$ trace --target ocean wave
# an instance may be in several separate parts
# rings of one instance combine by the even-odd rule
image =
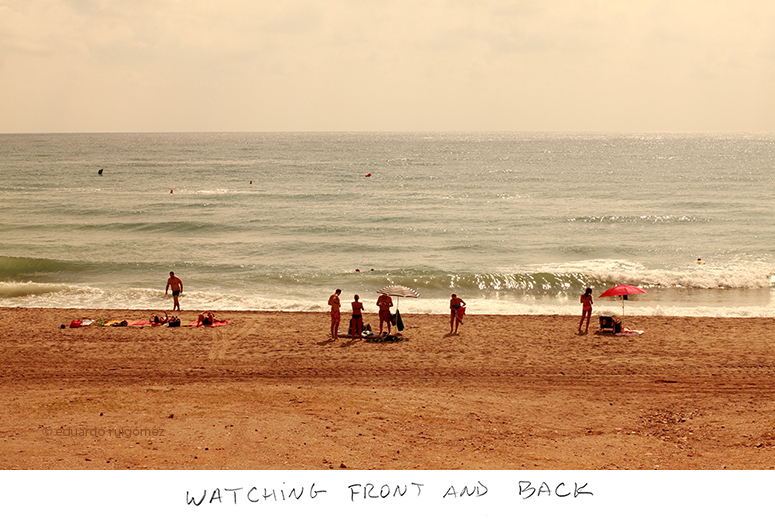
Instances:
[[[162,273],[169,269],[167,264],[161,263],[150,263],[113,261],[108,257],[100,261],[68,260],[28,257],[14,257],[0,256],[0,279],[9,282],[25,282],[29,281],[54,283],[61,282],[89,282],[98,278],[109,280],[116,277],[137,277],[152,269]]]
[[[161,290],[134,288],[114,288],[108,289],[78,284],[55,284],[28,282],[22,283],[12,283],[0,282],[0,305],[7,306],[41,307],[46,308],[158,308],[168,297]]]
[[[186,278],[200,286],[219,290],[290,290],[304,292],[311,287],[355,285],[364,290],[378,289],[390,284],[402,284],[423,290],[433,297],[444,297],[451,290],[494,296],[512,297],[575,294],[587,287],[602,288],[624,283],[646,288],[723,290],[774,288],[775,280],[771,266],[765,263],[740,261],[722,265],[702,265],[688,264],[673,268],[647,266],[638,262],[623,260],[592,260],[566,263],[513,266],[490,271],[470,271],[445,268],[422,267],[403,269],[368,268],[325,269],[308,264],[315,248],[299,243],[295,262],[271,263],[249,261],[230,263],[186,262],[172,264],[167,262],[96,261],[69,261],[56,259],[0,256],[0,279],[8,285],[27,286],[27,282],[46,283],[50,286],[85,284],[104,287],[129,285],[147,287],[162,282],[168,270],[184,271]],[[273,256],[270,250],[262,255],[267,259]],[[362,255],[367,248],[361,247],[358,252]]]
[[[84,262],[73,262],[42,258],[14,257],[0,256],[0,278],[12,279],[18,276],[39,273],[60,272],[65,271],[82,270]]]
[[[15,226],[16,230],[22,232],[28,232],[42,229],[52,232],[83,233],[90,236],[94,233],[102,233],[106,235],[137,234],[141,235],[146,234],[153,235],[158,234],[187,235],[206,234],[229,232],[238,232],[243,229],[232,226],[203,221],[175,221],[153,222],[99,222],[105,216],[101,213],[98,218],[92,218],[92,222],[79,224],[67,223],[58,224],[49,222],[41,224],[27,224],[21,223]]]
[[[602,289],[624,283],[654,289],[680,290],[693,289],[714,290],[775,288],[775,277],[768,267],[759,264],[734,267],[726,266],[710,267],[703,265],[685,266],[677,269],[649,268],[637,262],[618,260],[594,260],[567,264],[524,266],[489,272],[470,272],[428,268],[401,269],[391,270],[381,269],[337,271],[287,271],[280,265],[269,268],[256,265],[242,266],[249,269],[249,282],[258,286],[266,284],[276,287],[284,286],[302,288],[306,285],[319,286],[356,286],[363,290],[379,289],[386,285],[397,284],[410,286],[433,297],[442,297],[451,290],[510,297],[558,295],[580,293],[587,287]]]
[[[489,293],[500,293],[504,292],[525,295],[554,295],[580,292],[587,287],[601,288],[623,284],[627,284],[649,288],[722,290],[733,289],[760,289],[774,286],[772,273],[767,268],[735,269],[725,268],[673,270],[667,269],[648,269],[623,262],[601,262],[596,266],[577,268],[557,266],[554,270],[539,266],[536,270],[522,270],[518,272],[464,273],[439,272],[429,273],[416,272],[411,277],[414,283],[431,291],[454,290]]]
[[[610,259],[606,260],[595,260],[553,265],[547,270],[552,273],[559,273],[561,278],[574,276],[585,285],[594,287],[607,285],[628,284],[645,287],[677,289],[756,289],[770,287],[775,287],[771,266],[760,262],[733,261],[725,264],[711,265],[689,263],[672,268],[662,267],[649,267],[639,262],[624,260]]]
[[[627,215],[603,215],[599,216],[580,216],[566,218],[570,222],[577,222],[594,224],[613,223],[638,224],[642,223],[663,224],[711,222],[711,218],[686,215],[641,215],[637,216]]]
[[[172,308],[172,298],[161,290],[128,288],[118,289],[104,289],[86,286],[19,284],[23,287],[0,283],[0,307],[18,306],[32,308],[56,308],[159,311]],[[775,317],[775,306],[767,291],[759,291],[755,296],[740,292],[736,297],[719,299],[704,291],[697,293],[658,290],[637,296],[626,303],[625,315],[629,318],[641,316],[754,317]],[[196,312],[210,310],[218,312],[241,311],[328,312],[327,300],[328,292],[319,289],[318,293],[305,295],[229,293],[214,291],[195,291],[182,293],[180,300],[184,312]],[[481,315],[579,315],[580,309],[577,294],[539,295],[534,294],[516,298],[494,297],[482,293],[458,291],[466,301],[470,318]],[[449,311],[449,297],[430,297],[422,292],[420,298],[393,298],[407,325],[411,326],[411,314],[430,314],[445,319]],[[622,303],[616,298],[596,298],[594,315],[621,315]],[[366,306],[365,318],[367,322],[376,318],[376,292],[361,292]],[[352,296],[353,290],[346,290],[347,298]]]
[[[752,271],[744,270],[737,271],[726,269],[703,270],[692,271],[679,271],[657,270],[651,271],[630,277],[626,276],[624,282],[633,281],[627,284],[636,284],[640,286],[714,290],[739,289],[758,289],[772,286],[772,277],[767,270]]]
[[[23,283],[12,283],[0,282],[0,299],[24,298],[30,296],[40,296],[54,293],[60,293],[68,290],[70,288],[66,285],[58,284],[45,284],[29,282]]]

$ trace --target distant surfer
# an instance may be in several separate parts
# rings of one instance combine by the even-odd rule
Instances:
[[[98,175],[102,176],[103,174],[103,169],[101,169],[98,171]]]
[[[183,287],[182,281],[171,271],[165,290],[165,296],[171,288],[172,292],[174,303],[173,311],[177,310],[180,311],[179,296],[182,291]]]
[[[703,265],[706,263],[700,259],[702,258],[699,258],[694,262],[698,265]]]

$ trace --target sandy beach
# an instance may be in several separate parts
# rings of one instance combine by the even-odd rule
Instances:
[[[645,331],[639,338],[598,335],[595,315],[588,335],[578,335],[576,316],[467,316],[458,335],[450,335],[447,315],[402,315],[406,327],[399,342],[328,340],[329,317],[326,313],[218,312],[217,317],[231,321],[217,328],[174,328],[145,326],[60,328],[76,318],[146,320],[153,311],[1,308],[3,330],[0,342],[0,469],[773,469],[775,460],[775,321],[759,318],[626,317],[625,326]],[[184,324],[196,320],[197,312],[180,312]],[[377,314],[366,314],[365,322],[378,329]]]

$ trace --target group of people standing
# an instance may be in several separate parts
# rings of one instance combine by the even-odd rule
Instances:
[[[387,334],[389,335],[391,330],[392,320],[390,309],[393,305],[392,299],[389,295],[381,294],[376,303],[379,308],[379,333],[382,335],[385,324],[387,325]],[[363,330],[363,312],[364,308],[363,304],[359,299],[359,295],[356,294],[352,303],[352,325],[350,331],[350,336],[354,339],[356,338],[361,339]],[[328,304],[331,308],[331,336],[332,340],[338,339],[338,329],[341,319],[341,302],[339,297],[342,289],[338,289],[329,297]]]
[[[387,327],[387,335],[391,333],[392,317],[390,309],[393,305],[392,297],[382,293],[375,304],[379,307],[379,332],[381,336],[385,323]],[[453,292],[450,301],[450,334],[456,334],[465,314],[465,302]],[[331,308],[331,338],[334,340],[338,339],[338,330],[341,319],[340,309],[341,305],[340,299],[341,289],[337,289],[329,298],[328,303]],[[588,333],[589,324],[592,311],[593,300],[591,288],[587,288],[579,300],[582,305],[582,314],[578,329],[579,333]],[[359,301],[359,295],[355,294],[352,304],[352,323],[350,334],[352,338],[362,338],[363,326],[363,303]],[[171,271],[167,283],[165,294],[172,288],[174,303],[173,311],[180,310],[178,297],[183,288],[182,281]],[[581,331],[586,318],[586,324],[585,331]]]
[[[389,295],[381,294],[375,303],[379,308],[379,333],[381,337],[385,324],[387,328],[387,334],[390,335],[392,322],[392,317],[390,309],[393,305],[392,299]],[[328,303],[331,308],[331,340],[338,340],[338,330],[341,319],[341,303],[340,299],[341,289],[337,289],[329,298]],[[357,294],[356,294],[352,303],[352,324],[349,336],[354,339],[361,339],[363,330],[363,313],[364,307]],[[462,322],[465,311],[465,302],[455,294],[452,294],[450,302],[451,317],[450,324],[450,334],[457,333],[458,327]]]
[[[453,292],[450,302],[450,334],[456,334],[465,314],[465,302]],[[392,317],[390,309],[393,305],[392,298],[385,294],[381,294],[376,303],[379,308],[379,332],[382,336],[384,325],[387,324],[387,335],[391,332]],[[588,287],[580,299],[582,306],[582,314],[578,329],[579,333],[588,333],[593,304],[592,289]],[[337,289],[329,298],[328,303],[331,308],[331,338],[334,340],[338,339],[338,329],[341,319],[340,309],[341,305],[340,299],[341,289]],[[363,303],[359,301],[359,295],[355,294],[352,304],[352,326],[350,332],[352,338],[362,338],[363,326]],[[171,271],[165,291],[165,296],[171,288],[174,304],[173,310],[180,310],[179,300],[178,298],[183,288],[182,281]],[[586,324],[585,331],[581,331],[586,318]]]
[[[392,299],[389,295],[381,294],[375,303],[379,310],[379,334],[382,335],[385,324],[387,328],[387,334],[390,335],[392,323],[392,317],[390,309],[393,305]],[[450,300],[450,334],[456,334],[465,314],[465,301],[453,293]],[[337,289],[329,298],[328,303],[331,308],[331,336],[332,340],[338,339],[338,330],[341,319],[341,303],[340,299],[341,289]],[[361,339],[363,330],[363,313],[364,307],[357,294],[356,294],[352,303],[352,324],[349,337]],[[183,282],[171,271],[165,290],[165,295],[172,289],[173,301],[173,311],[180,310],[179,296],[183,289]],[[200,320],[213,319],[211,312],[210,316],[204,315],[200,316]]]

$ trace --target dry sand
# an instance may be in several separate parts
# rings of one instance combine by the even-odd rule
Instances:
[[[458,335],[448,335],[448,316],[403,314],[405,341],[389,343],[327,339],[327,313],[217,312],[231,323],[220,328],[108,327],[59,328],[77,318],[146,320],[151,311],[86,310],[2,308],[0,350],[0,469],[772,469],[775,465],[775,325],[772,319],[653,317],[628,317],[624,325],[646,331],[637,339],[597,335],[595,322],[588,335],[577,335],[577,316],[468,316]],[[366,314],[365,322],[377,329],[377,315]],[[195,312],[181,312],[185,322],[196,319]]]

